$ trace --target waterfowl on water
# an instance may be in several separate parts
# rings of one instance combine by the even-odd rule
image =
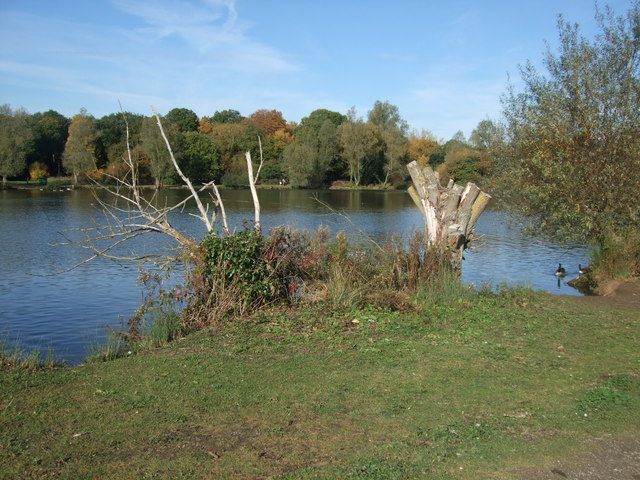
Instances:
[[[559,264],[558,268],[555,273],[556,276],[561,277],[565,276],[566,275],[566,271],[565,270],[562,266],[563,265]]]
[[[579,274],[585,274],[589,272],[590,271],[590,267],[588,266],[582,267],[580,263],[579,266]]]

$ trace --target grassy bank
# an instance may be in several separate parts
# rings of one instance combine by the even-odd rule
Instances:
[[[13,369],[0,371],[0,478],[146,478],[282,478],[358,478],[381,479],[428,478],[522,478],[528,467],[549,469],[557,458],[579,458],[590,438],[638,439],[640,421],[640,365],[637,348],[640,331],[638,310],[611,308],[550,295],[511,291],[499,296],[483,295],[403,313],[364,309],[325,316],[317,311],[264,311],[255,317],[193,336],[165,347],[115,361],[41,372]]]

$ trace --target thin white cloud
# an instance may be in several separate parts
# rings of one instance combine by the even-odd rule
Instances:
[[[249,25],[240,21],[233,0],[205,0],[201,2],[186,1],[180,0],[146,1],[113,0],[113,4],[124,12],[141,20],[146,25],[125,33],[137,43],[147,44],[159,49],[163,48],[160,42],[174,37],[188,45],[191,53],[203,61],[216,62],[217,66],[244,72],[259,71],[263,74],[296,71],[298,67],[286,59],[281,52],[250,37],[247,32]]]

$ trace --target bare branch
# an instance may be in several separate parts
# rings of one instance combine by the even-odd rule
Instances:
[[[191,182],[184,174],[180,168],[176,160],[170,143],[165,133],[159,116],[155,108],[151,108],[154,114],[162,136],[165,141],[174,168],[184,183],[186,184],[190,191],[192,196],[196,202],[199,211],[201,215],[200,217],[206,227],[208,232],[212,232],[213,228],[209,219],[206,211],[200,199]]]
[[[250,188],[254,205],[254,227],[257,232],[261,231],[260,220],[260,206],[255,185],[256,177],[253,176],[253,168],[252,163],[251,154],[248,150],[245,154],[247,164],[247,168]],[[258,173],[262,165],[262,161],[258,171]]]

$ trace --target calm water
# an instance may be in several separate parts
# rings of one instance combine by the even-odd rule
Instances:
[[[137,284],[138,268],[103,259],[93,261],[69,272],[57,275],[51,274],[71,267],[85,258],[88,253],[80,248],[52,245],[64,241],[63,230],[90,226],[102,218],[90,191],[47,192],[36,190],[0,191],[0,336],[19,343],[24,350],[52,348],[58,358],[77,365],[86,357],[88,344],[103,342],[106,325],[118,327],[134,313],[142,298],[142,287]],[[342,229],[356,235],[360,229],[375,238],[382,238],[392,233],[407,234],[422,228],[422,218],[405,192],[269,190],[260,190],[263,229],[281,225],[312,229],[325,224],[335,232]],[[463,281],[479,286],[487,282],[494,284],[523,285],[556,293],[578,295],[576,291],[552,275],[560,261],[566,267],[569,279],[577,275],[578,263],[587,264],[588,250],[579,246],[568,247],[523,237],[519,229],[510,225],[499,211],[489,210],[482,215],[476,227],[476,234],[482,235],[482,247],[466,252],[463,264]],[[253,208],[249,191],[224,191],[223,196],[231,224],[241,229],[243,221],[253,219]],[[184,214],[174,219],[176,225],[200,238],[205,232],[196,219]],[[162,237],[148,236],[133,246],[136,251],[171,247]],[[185,195],[180,191],[163,192],[170,204]],[[333,213],[322,203],[330,205]]]

